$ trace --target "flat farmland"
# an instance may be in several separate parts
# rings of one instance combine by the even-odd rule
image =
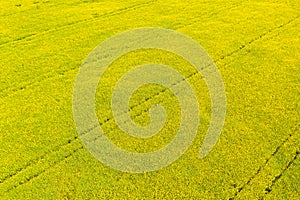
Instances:
[[[0,2],[0,180],[0,199],[296,199],[300,199],[300,59],[300,0],[251,0],[247,1],[227,0],[206,1],[202,0],[171,1],[153,0],[123,0],[119,1],[95,0],[14,0]],[[74,84],[81,65],[92,50],[103,41],[121,32],[142,27],[156,27],[174,30],[193,39],[205,49],[215,63],[222,77],[226,93],[226,117],[222,133],[212,151],[204,158],[197,157],[211,121],[211,106],[210,95],[203,78],[187,60],[170,52],[157,49],[143,49],[131,52],[120,57],[107,68],[98,84],[95,103],[98,120],[107,137],[116,145],[131,152],[144,153],[163,148],[173,139],[180,124],[180,107],[175,95],[163,86],[151,84],[145,85],[134,92],[130,99],[129,113],[135,123],[144,126],[150,123],[149,110],[151,106],[158,103],[164,107],[168,117],[165,125],[158,134],[150,138],[141,139],[130,136],[118,127],[111,109],[111,96],[114,86],[123,75],[135,66],[154,62],[168,65],[181,73],[194,90],[198,100],[200,121],[195,139],[186,152],[175,162],[157,171],[140,173],[129,173],[116,170],[98,161],[84,146],[77,132],[73,118],[72,103]]]

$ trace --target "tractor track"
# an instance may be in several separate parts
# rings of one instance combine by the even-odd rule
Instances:
[[[224,56],[221,57],[214,62],[220,62],[220,61],[232,56],[250,45],[254,42],[258,41],[269,33],[270,33],[287,25],[291,23],[300,17],[300,16],[297,16],[297,17],[291,20],[290,20],[286,23],[274,28],[275,29],[271,29],[267,32],[266,32],[251,40],[246,44],[242,45],[237,49]],[[166,90],[167,89],[163,89],[156,94],[142,101],[138,104],[136,104],[130,107],[129,110],[131,110],[136,107],[141,105],[151,99],[165,92]],[[86,131],[79,133],[79,135],[83,135],[93,130],[100,125],[100,126],[103,124],[99,123],[101,124],[96,124],[94,125]],[[176,83],[173,84],[173,87],[174,86],[194,76],[199,73],[196,72],[188,76],[184,79],[180,80]],[[103,123],[107,122],[112,119],[106,118]],[[120,115],[121,115],[126,113],[120,113]],[[207,66],[205,67],[210,67],[208,66]],[[202,69],[203,71],[203,68]]]
[[[250,184],[252,180],[258,176],[263,169],[265,167],[266,167],[269,162],[279,151],[289,140],[292,137],[296,134],[297,134],[300,127],[300,124],[294,128],[294,129],[293,133],[289,134],[288,137],[286,137],[280,145],[276,147],[276,148],[271,154],[257,170],[241,187],[237,188],[237,190],[234,194],[233,197],[229,198],[229,200],[233,200],[233,199],[237,198],[238,194],[243,190]],[[279,178],[281,178],[283,173],[290,167],[292,163],[296,160],[300,150],[298,149],[295,153],[291,154],[294,156],[292,158],[285,167],[283,167],[280,174],[275,176],[272,181],[272,184],[269,186],[265,188],[266,194],[268,194],[271,190],[271,188]]]
[[[289,21],[274,28],[269,30],[266,32],[251,40],[247,43],[243,45],[242,45],[237,49],[221,57],[214,62],[218,62],[232,56],[233,55],[239,52],[247,47],[253,43],[257,41],[271,33],[282,28],[291,23],[295,21],[300,17],[298,16]],[[263,166],[260,167],[257,171],[243,186],[238,189],[238,191],[232,199],[234,199],[238,194],[240,192],[244,189],[245,186],[249,184],[254,177],[258,175],[261,170],[278,151],[288,140],[292,135],[291,133],[275,150],[271,155],[265,162]],[[46,153],[41,156],[36,161],[32,162],[33,161],[30,162],[22,168],[20,168],[13,173],[9,175],[8,175],[0,180],[0,185],[3,184],[10,179],[13,178],[20,173],[21,173],[27,168],[35,163],[39,162],[40,159],[44,159],[46,157],[47,153]],[[8,190],[6,192],[10,191],[22,185],[27,183],[33,179],[40,176],[43,173],[52,167],[50,167],[42,170],[41,169],[41,173],[39,173],[27,179],[27,181],[23,181],[22,184],[17,185],[13,187],[12,187]],[[68,145],[79,138],[76,136],[73,138],[68,140],[68,142],[60,146],[57,146],[50,151],[50,152],[54,152],[61,148],[63,146],[64,146]],[[297,151],[295,156],[294,157],[291,162],[288,163],[286,167],[282,169],[282,174],[286,171],[297,158],[299,151]],[[69,155],[61,159],[60,162],[65,159],[70,158],[73,154],[74,153],[83,148],[84,147],[79,148]],[[275,183],[281,176],[282,175],[279,176],[274,178],[270,187],[272,187]],[[105,123],[111,119],[106,119],[104,123]],[[59,162],[56,162],[55,165],[59,163]],[[191,76],[193,76],[198,73],[196,73]]]
[[[42,167],[37,169],[35,168],[37,172],[36,173],[28,171],[30,172],[24,176],[26,177],[22,177],[18,179],[17,183],[11,184],[9,184],[6,188],[6,193],[10,192],[10,191],[15,189],[24,184],[26,184],[38,177],[44,173],[58,164],[70,158],[77,152],[82,149],[83,149],[83,147],[82,145],[76,148],[75,148],[71,146],[70,149],[68,149],[69,152],[63,154],[66,154],[60,157],[56,160],[50,160],[51,162],[51,164],[43,164],[45,163],[40,164],[41,162],[39,159],[36,166]],[[49,160],[45,160],[46,163]],[[0,187],[1,189],[1,184]]]
[[[21,91],[33,85],[39,84],[39,82],[52,78],[60,74],[68,73],[68,72],[76,70],[78,67],[76,66],[69,69],[59,72],[55,74],[51,73],[52,72],[45,73],[37,77],[34,77],[30,79],[26,79],[21,82],[23,84],[21,85],[11,87],[9,86],[0,90],[0,96],[3,97],[10,96],[14,93],[20,91]],[[222,12],[222,11],[230,9],[235,8],[238,6],[236,5],[232,5],[232,6],[224,8],[223,6],[218,12],[214,12],[214,14],[211,14],[210,17],[217,14]],[[32,35],[32,34],[27,37],[30,37],[39,36],[53,32],[56,30],[58,31],[62,29],[58,28],[57,29],[53,29],[50,31],[45,32],[44,34]],[[21,38],[23,39],[17,40],[21,42],[25,40],[27,38],[25,37]],[[186,26],[179,26],[178,29],[184,28]],[[96,19],[97,20],[85,21],[88,22],[93,22],[98,20]],[[152,2],[159,1],[157,0],[153,1],[150,2]],[[121,12],[117,13],[119,14],[123,13]],[[209,17],[205,19],[209,19]],[[187,25],[188,26],[192,24]],[[1,49],[1,44],[0,47]]]
[[[214,16],[223,11],[225,11],[240,7],[240,6],[244,6],[239,2],[237,2],[228,7],[225,7],[221,9],[216,12],[213,12],[209,13],[208,18],[209,16],[209,18]],[[198,19],[202,17],[197,17],[197,18],[189,23],[182,25],[180,25],[176,28],[179,29],[185,28],[187,27],[195,24],[201,22],[203,22],[203,19]]]
[[[63,147],[70,145],[79,139],[78,136],[73,137],[63,144],[55,147],[48,152],[43,154],[43,155],[33,161],[28,162],[24,167],[20,168],[13,173],[2,178],[1,177],[0,183],[0,187],[4,184],[11,179],[12,179],[17,176],[21,173],[25,172],[27,168],[32,167],[41,160],[46,158],[48,154],[50,154],[54,153],[58,151]],[[291,23],[300,17],[298,15],[297,17],[291,20],[284,24],[282,24],[268,31],[249,41],[248,43],[241,46],[237,49],[231,52],[226,55],[221,57],[214,62],[217,62],[221,61],[239,52],[254,42],[263,38],[274,31],[279,29]],[[11,191],[19,186],[27,183],[33,179],[37,177],[38,177],[49,169],[54,166],[50,166],[45,169],[41,170],[40,173],[36,173],[36,174],[31,176],[22,182],[20,183],[22,184],[15,185],[7,189],[6,192]],[[276,149],[272,154],[271,157],[276,154],[283,144],[287,142],[291,135],[282,142]],[[245,185],[242,189],[238,189],[238,191],[236,195],[235,196],[241,191],[242,191],[245,186],[251,182],[251,181],[259,172],[263,167],[261,166],[259,169],[258,173],[254,173],[256,174],[248,180]],[[67,158],[69,158],[74,154],[72,153],[69,154],[71,155],[65,156],[58,162],[55,162],[55,165]],[[154,97],[154,96],[144,100],[146,101],[137,105],[134,105],[131,109],[140,105]],[[79,147],[73,151],[76,152],[80,149],[83,149],[83,145]],[[97,127],[97,125],[88,130],[84,133],[81,134],[83,134],[87,133],[96,127]],[[111,120],[109,119],[105,119],[102,123],[102,124],[106,123]],[[193,73],[195,74],[191,74],[188,78],[190,78],[194,76],[199,73]],[[283,172],[288,168],[291,164],[289,164]],[[275,183],[278,178],[273,182]],[[145,113],[148,110],[144,110]],[[266,162],[268,162],[268,158]],[[136,115],[137,116],[141,114]]]
[[[6,14],[2,14],[1,13],[0,18],[4,17],[8,17],[22,13],[22,14],[25,13],[31,12],[32,10],[36,10],[36,6],[46,6],[46,9],[53,8],[53,7],[56,8],[60,6],[78,6],[82,4],[84,4],[87,2],[81,1],[82,2],[66,3],[67,2],[62,3],[50,4],[49,6],[49,1],[47,1],[39,2],[39,0],[35,0],[37,1],[32,2],[32,4],[25,9],[20,11],[11,12]],[[42,7],[41,9],[43,9]]]
[[[272,190],[272,188],[274,185],[282,176],[290,167],[296,160],[296,159],[300,157],[298,157],[300,153],[300,149],[296,151],[292,159],[292,160],[289,161],[286,166],[282,168],[280,174],[275,176],[272,181],[271,185],[269,185],[269,186],[265,188],[265,195],[269,194]]]
[[[4,42],[0,44],[0,48],[5,45],[13,44],[21,42],[28,39],[32,39],[33,37],[37,37],[41,36],[57,31],[61,30],[80,24],[88,22],[98,21],[101,17],[105,18],[113,16],[129,11],[146,6],[158,1],[159,0],[153,0],[137,4],[123,8],[118,9],[114,11],[113,11],[100,15],[96,18],[93,17],[80,20],[68,23],[64,25],[56,27],[57,28],[50,29],[34,34],[30,34],[27,36],[22,36],[18,38],[11,41]]]

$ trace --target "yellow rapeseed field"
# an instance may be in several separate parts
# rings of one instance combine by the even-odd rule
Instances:
[[[263,199],[300,199],[300,162],[299,157],[300,145],[300,1],[296,0],[217,0],[213,1],[195,0],[119,0],[10,0],[1,0],[0,5],[0,193],[0,199]],[[180,107],[176,97],[171,90],[155,84],[144,85],[134,92],[129,102],[130,114],[135,123],[145,126],[150,122],[149,109],[152,105],[158,103],[165,108],[168,117],[165,125],[161,131],[153,137],[142,139],[130,136],[120,129],[116,123],[111,109],[111,97],[114,86],[126,72],[138,65],[150,63],[162,63],[175,69],[185,77],[195,92],[199,103],[199,117],[200,121],[196,137],[188,150],[175,162],[157,171],[141,173],[131,173],[119,171],[101,163],[85,148],[76,130],[73,118],[72,103],[74,84],[81,65],[90,52],[103,41],[121,32],[142,27],[153,27],[170,29],[186,35],[196,41],[205,49],[217,66],[224,82],[226,94],[226,117],[221,136],[212,151],[205,158],[199,158],[198,155],[211,119],[211,104],[209,92],[202,77],[186,59],[169,52],[157,49],[143,49],[134,51],[120,57],[107,68],[99,82],[96,94],[96,112],[99,122],[107,137],[118,146],[132,152],[144,153],[162,148],[173,139],[180,124]]]

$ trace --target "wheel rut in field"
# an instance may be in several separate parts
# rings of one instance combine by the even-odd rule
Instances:
[[[0,90],[0,96],[4,97],[9,96],[14,93],[17,92],[21,91],[25,89],[34,85],[38,85],[40,82],[57,76],[58,75],[64,74],[77,69],[79,67],[75,66],[73,67],[68,69],[64,71],[54,73],[52,72],[47,72],[36,77],[34,77],[30,79],[25,79],[18,84],[23,84],[21,85],[13,86],[9,86]],[[237,7],[236,6],[233,6],[229,7],[225,7],[227,8],[221,7],[220,10],[215,12],[215,14],[221,13],[222,11],[227,10],[233,8]],[[181,25],[178,29],[182,28],[182,26]],[[205,19],[208,20],[209,18],[209,17]],[[1,49],[1,44],[0,47]],[[121,12],[120,13],[121,15]]]
[[[295,127],[293,133],[289,134],[276,148],[270,155],[256,171],[242,186],[238,187],[237,190],[231,198],[228,199],[231,200],[236,199],[241,192],[248,186],[249,186],[252,181],[256,178],[260,179],[259,178],[260,175],[264,169],[274,157],[278,154],[279,150],[280,150],[286,147],[284,147],[289,141],[292,137],[299,137],[299,132],[300,124]],[[273,176],[273,178],[270,185],[266,187],[265,188],[264,190],[266,195],[267,194],[271,191],[272,186],[281,178],[284,173],[291,165],[297,158],[299,154],[300,149],[298,149],[294,152],[292,152],[289,154],[293,156],[292,157],[287,163],[283,168],[282,166],[281,172],[277,175]]]
[[[272,188],[274,185],[284,174],[296,160],[297,159],[299,158],[300,150],[297,150],[295,154],[292,159],[292,160],[289,161],[287,165],[283,168],[282,167],[281,173],[273,178],[271,185],[269,185],[269,186],[265,188],[265,193],[266,195],[270,193],[272,190]]]
[[[233,55],[239,52],[244,49],[248,46],[252,44],[253,42],[257,41],[271,33],[286,26],[287,25],[295,21],[300,17],[298,16],[285,23],[278,26],[264,33],[253,39],[246,44],[243,45],[237,49],[224,56],[223,56],[216,60],[216,62],[218,62],[232,56]],[[28,164],[23,167],[18,169],[14,172],[0,179],[0,185],[11,179],[12,179],[19,174],[24,172],[27,168],[32,167],[41,160],[46,158],[45,157],[49,154],[45,153],[37,159],[33,161],[28,162]],[[17,186],[13,186],[9,188],[6,192],[10,191],[26,183],[39,176],[46,171],[52,167],[48,167],[48,168],[41,170],[40,173],[36,173],[35,175],[32,175],[20,184],[17,184]],[[68,140],[67,143],[54,147],[50,152],[50,154],[59,151],[59,149],[72,143],[78,140],[78,139],[77,135],[73,138]],[[264,163],[268,163],[269,159],[275,155],[281,147],[291,136],[290,136],[286,139],[285,139],[283,143],[278,147],[276,149],[272,154],[272,156]],[[262,166],[261,166],[258,171],[257,173],[246,182],[245,186],[249,184],[253,178],[259,174],[260,170],[264,167]],[[73,152],[69,154],[71,155],[65,156],[60,160],[60,162],[64,160],[64,158],[68,158],[72,156]],[[291,163],[287,165],[286,169],[284,169],[282,173],[283,173],[289,168],[293,161]],[[76,152],[80,149],[84,148],[82,146],[74,150]],[[297,156],[299,153],[299,151],[297,151],[294,160],[296,160]],[[241,190],[239,187],[237,194],[241,191],[242,191],[244,187],[243,186]],[[111,119],[105,119],[103,123],[105,123],[109,121]],[[190,74],[189,78],[194,76],[198,73],[195,73],[191,75]],[[280,176],[273,182],[275,183],[281,176]],[[91,130],[87,130],[88,133]],[[232,198],[235,198],[237,195],[236,195]],[[135,105],[134,107],[138,106],[139,105]],[[92,127],[92,129],[96,127]],[[145,102],[147,101],[146,99]],[[56,164],[58,163],[57,161]]]
[[[72,27],[78,24],[82,24],[83,23],[97,21],[102,17],[102,18],[105,17],[105,18],[113,16],[129,11],[146,6],[155,2],[159,0],[152,0],[146,2],[137,4],[123,8],[100,15],[95,18],[95,17],[88,18],[76,21],[71,22],[61,26],[59,26],[55,28],[46,30],[38,33],[32,34],[30,34],[26,36],[22,36],[11,41],[7,41],[0,44],[0,48],[5,45],[18,43],[22,42],[25,40],[31,39],[34,37],[42,36],[50,33],[65,29],[69,27]]]

